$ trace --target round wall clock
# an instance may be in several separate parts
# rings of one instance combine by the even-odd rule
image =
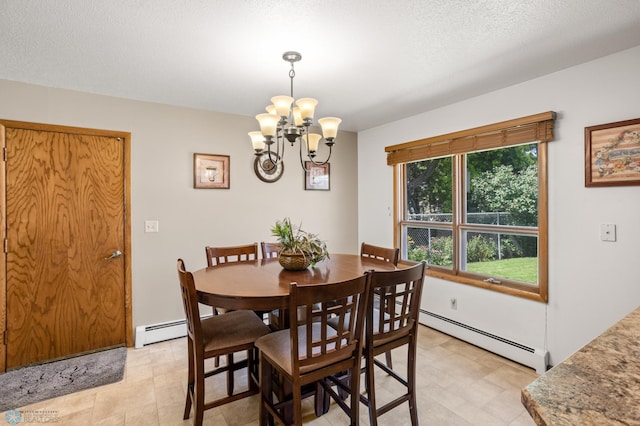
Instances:
[[[284,165],[281,161],[275,164],[269,159],[267,152],[255,157],[254,164],[254,171],[257,177],[264,182],[271,183],[277,181],[282,176],[284,169]],[[276,161],[280,159],[276,154],[272,153],[271,156]]]

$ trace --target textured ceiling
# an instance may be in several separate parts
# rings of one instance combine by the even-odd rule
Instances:
[[[285,50],[301,51],[303,59],[296,66],[294,97],[314,97],[320,100],[315,117],[336,116],[343,118],[342,130],[358,131],[559,70],[640,44],[640,0],[330,0],[314,1],[296,0],[0,0],[0,78],[80,91],[252,116],[262,112],[272,95],[289,94],[289,65],[280,58]]]

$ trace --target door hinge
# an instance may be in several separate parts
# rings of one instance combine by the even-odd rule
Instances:
[[[7,148],[5,147],[3,147],[3,161],[7,162]]]
[[[3,334],[4,334],[3,341],[5,346],[6,345],[8,344],[8,332],[6,329]]]

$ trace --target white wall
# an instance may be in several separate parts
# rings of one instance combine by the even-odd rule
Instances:
[[[329,251],[335,253],[357,253],[359,249],[357,234],[357,146],[355,133],[340,132],[331,161],[331,191],[305,191],[297,151],[287,146],[284,175],[278,182],[270,184],[258,180],[253,171],[253,154],[247,132],[259,128],[254,118],[108,97],[0,80],[0,118],[13,120],[131,132],[132,239],[133,309],[133,327],[184,318],[177,280],[176,259],[181,256],[190,270],[206,266],[204,245],[233,245],[271,240],[269,229],[276,221],[286,216],[327,241]],[[230,155],[230,190],[193,189],[193,152]],[[148,219],[159,220],[159,234],[144,233],[144,222]]]
[[[358,133],[359,240],[385,245],[393,244],[393,220],[389,210],[393,203],[392,168],[386,165],[384,147],[551,110],[558,113],[555,129],[556,140],[549,145],[549,299],[548,305],[441,280],[429,279],[425,288],[425,307],[430,311],[530,346],[549,349],[551,365],[558,363],[640,305],[640,276],[637,271],[640,248],[640,187],[584,188],[584,127],[640,117],[640,105],[638,97],[638,74],[640,70],[640,46],[629,50],[501,90]],[[599,226],[603,223],[617,224],[618,239],[615,243],[599,241]],[[458,310],[449,308],[450,297],[458,298]]]

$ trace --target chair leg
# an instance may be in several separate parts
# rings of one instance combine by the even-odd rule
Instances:
[[[227,355],[227,368],[229,368],[229,370],[227,370],[227,392],[228,396],[232,396],[234,391],[234,370],[232,367],[234,362],[233,357],[233,353]]]
[[[187,420],[190,416],[192,404],[193,386],[193,384],[188,384],[187,391],[186,399],[185,403],[185,407],[183,415],[183,420]]]
[[[324,395],[323,410],[323,414],[325,414],[329,411],[330,407],[331,400],[331,396],[323,389]]]
[[[272,423],[273,421],[267,409],[267,404],[273,405],[272,374],[273,374],[271,366],[262,356],[259,363],[260,377],[260,400],[259,423],[261,426],[265,426]]]
[[[204,361],[203,357],[200,357],[200,362],[194,363],[195,367],[195,375],[194,398],[195,411],[194,420],[194,426],[201,426],[203,422],[204,406],[204,373],[205,375],[204,366]]]
[[[360,394],[360,372],[359,361],[357,366],[351,369],[350,374],[350,386],[351,394],[350,401],[351,415],[350,413],[351,420],[350,425],[359,425],[359,416]]]
[[[219,367],[220,363],[220,357],[218,356],[216,356],[214,362],[214,367],[217,368]],[[213,316],[219,315],[218,314],[218,312],[216,308],[214,307],[212,308],[213,312]]]
[[[385,353],[386,363],[387,367],[393,370],[392,363],[391,351],[389,351]]]
[[[367,402],[369,413],[370,425],[377,426],[376,400],[375,395],[375,382],[374,378],[375,374],[375,366],[372,352],[369,352],[366,357],[366,362],[365,387],[367,395],[368,403]]]
[[[335,375],[334,378],[344,383],[346,386],[349,381],[349,371],[345,371]],[[337,392],[339,396],[342,400],[346,400],[349,397],[350,393],[339,386],[337,386]]]
[[[302,390],[300,385],[294,383],[293,390],[292,398],[293,406],[293,425],[302,425],[302,398],[301,394]]]
[[[314,405],[314,409],[316,417],[319,417],[328,412],[330,402],[330,398],[321,383],[321,381],[317,381],[315,385]]]
[[[191,339],[188,337],[188,375],[187,392],[183,417],[184,420],[189,419],[192,405],[192,398],[194,395],[194,351]]]
[[[409,400],[409,406],[411,421],[412,426],[418,426],[417,402],[416,399],[416,346],[415,335],[409,345],[408,358],[407,377]]]

